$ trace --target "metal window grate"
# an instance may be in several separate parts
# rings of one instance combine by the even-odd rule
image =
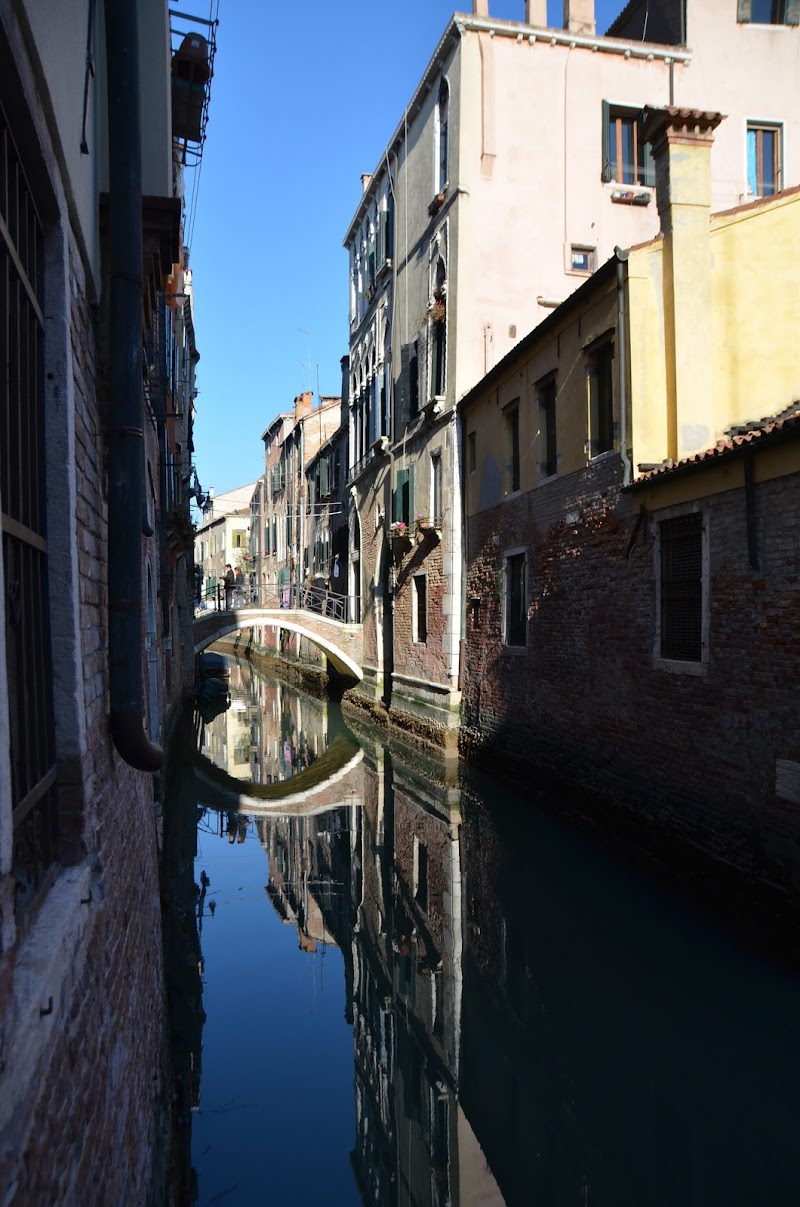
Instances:
[[[663,521],[660,526],[661,572],[661,628],[660,654],[665,658],[688,661],[700,661],[702,657],[702,516],[697,512]]]
[[[48,880],[59,851],[48,603],[48,574],[45,508],[42,278],[43,270],[43,230],[5,114],[0,107],[0,366],[0,488],[5,592],[7,678],[9,695],[13,841],[13,871],[16,881],[16,911],[19,919]]]

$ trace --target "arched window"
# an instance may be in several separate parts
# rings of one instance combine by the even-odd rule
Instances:
[[[447,187],[449,171],[448,155],[449,147],[449,87],[447,81],[443,76],[440,84],[437,107],[437,165],[435,185],[437,193],[444,193]]]

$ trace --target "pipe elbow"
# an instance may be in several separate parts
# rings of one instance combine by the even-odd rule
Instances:
[[[138,770],[149,772],[156,772],[163,766],[164,754],[162,747],[151,741],[145,733],[142,716],[136,712],[111,711],[110,718],[111,737],[118,753],[128,765]]]

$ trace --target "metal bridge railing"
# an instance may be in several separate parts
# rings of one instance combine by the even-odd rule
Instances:
[[[264,608],[305,610],[344,623],[361,623],[360,597],[356,596],[346,596],[323,587],[291,584],[262,587],[248,586],[226,590],[222,582],[210,585],[195,604],[195,618],[200,617],[210,610],[222,612]]]

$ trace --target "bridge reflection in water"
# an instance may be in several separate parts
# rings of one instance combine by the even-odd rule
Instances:
[[[229,1088],[205,1072],[193,1159],[202,1202],[251,1203],[273,1198],[300,1203],[429,1204],[526,1204],[683,1207],[800,1202],[799,976],[750,952],[708,919],[557,820],[536,788],[520,794],[470,774],[450,781],[445,771],[361,737],[361,758],[342,777],[355,791],[320,811],[284,812],[274,797],[259,816],[256,789],[290,785],[350,741],[338,713],[246,668],[235,671],[232,711],[202,731],[203,754],[240,787],[248,809],[196,807],[204,776],[184,759],[184,794],[175,789],[165,815],[165,849],[182,854],[185,869],[168,881],[187,923],[180,933],[178,985],[190,1024],[177,1027],[176,1066],[184,1077],[184,1138],[201,1095],[199,1060],[204,1015],[199,967],[204,967],[207,1020],[202,1042],[205,1063],[231,1067]],[[292,998],[298,967],[288,963],[279,940],[287,935],[305,973],[306,998]],[[210,940],[226,916],[241,946]],[[232,1055],[244,1042],[246,1063],[236,1071]],[[331,1022],[321,1003],[338,994]],[[239,858],[252,851],[252,873]],[[248,882],[255,902],[246,914]],[[255,927],[248,947],[244,925]]]

